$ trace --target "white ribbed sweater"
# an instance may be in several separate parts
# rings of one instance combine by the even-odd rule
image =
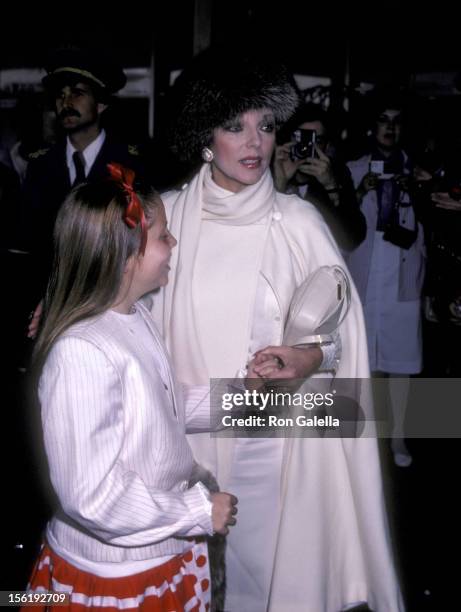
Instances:
[[[185,437],[186,414],[183,405],[181,389],[176,388],[163,344],[147,309],[137,303],[152,343],[141,341],[130,332],[130,317],[108,311],[98,317],[73,325],[55,343],[45,363],[39,386],[45,444],[53,486],[62,505],[47,527],[63,549],[94,561],[116,562],[145,559],[182,552],[186,546],[184,538],[212,532],[210,509],[206,490],[200,482],[188,490],[188,483],[194,464],[193,456]],[[201,428],[209,418],[208,402],[203,401],[205,394],[203,386],[190,393],[185,405],[193,408],[194,428]]]

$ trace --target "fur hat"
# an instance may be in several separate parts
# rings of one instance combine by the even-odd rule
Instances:
[[[183,71],[176,81],[172,93],[173,122],[170,131],[170,141],[174,152],[183,159],[193,160],[199,157],[203,147],[211,143],[213,130],[240,114],[253,109],[269,108],[273,111],[278,124],[285,122],[294,112],[299,102],[299,96],[294,80],[283,65],[275,62],[269,62],[251,55],[244,56],[229,49],[209,48],[194,59],[191,65]]]

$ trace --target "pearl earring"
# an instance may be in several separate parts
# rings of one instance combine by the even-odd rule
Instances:
[[[214,155],[212,150],[210,148],[206,147],[205,146],[202,150],[202,158],[205,162],[209,163],[214,159]]]

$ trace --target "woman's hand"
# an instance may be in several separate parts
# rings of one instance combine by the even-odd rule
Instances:
[[[424,181],[429,181],[433,178],[432,174],[427,171],[419,166],[415,165],[413,169],[413,178],[414,180],[419,182]]]
[[[232,526],[236,524],[235,516],[237,513],[237,509],[238,499],[234,496],[228,493],[222,492],[212,493],[210,497],[212,504],[212,524],[214,532],[223,535],[227,535],[229,532],[228,526]]]
[[[436,207],[448,210],[457,211],[461,211],[461,201],[455,200],[451,198],[449,194],[444,192],[436,192],[431,194],[431,200],[436,203]]]
[[[361,201],[368,192],[377,188],[379,176],[376,173],[368,172],[363,177],[357,189],[357,196]]]
[[[255,354],[253,369],[256,374],[264,379],[299,379],[306,378],[318,370],[323,358],[322,352],[319,346],[307,347],[273,346],[269,346]]]

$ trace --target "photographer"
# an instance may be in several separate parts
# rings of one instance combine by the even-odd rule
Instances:
[[[403,101],[394,95],[387,95],[376,100],[373,116],[374,120],[369,150],[364,156],[348,164],[357,190],[357,195],[367,223],[367,234],[363,243],[350,254],[347,261],[363,303],[367,329],[370,369],[379,377],[389,377],[389,389],[393,420],[393,434],[392,447],[395,463],[403,468],[410,465],[412,459],[404,443],[404,420],[409,385],[397,379],[420,373],[422,366],[421,299],[425,259],[423,229],[416,217],[412,201],[408,191],[410,184],[410,165],[408,157],[401,147]]]
[[[329,137],[328,114],[315,104],[305,104],[299,108],[292,120],[287,123],[281,131],[279,140],[284,143],[276,148],[273,166],[274,181],[277,190],[283,193],[293,193],[314,204],[322,215],[341,249],[349,251],[358,246],[365,238],[366,228],[364,217],[360,211],[355,195],[354,187],[347,167],[334,156]]]

